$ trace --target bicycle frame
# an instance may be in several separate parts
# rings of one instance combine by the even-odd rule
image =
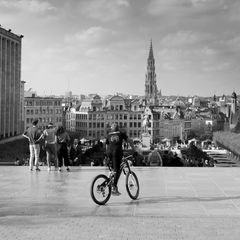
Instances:
[[[120,176],[123,170],[124,174],[126,174],[124,170],[126,167],[131,174],[131,169],[129,164],[128,159],[132,157],[132,155],[130,155],[126,157],[123,156],[122,159],[122,161],[120,165]],[[114,171],[112,167],[111,167],[109,163],[107,163],[108,168],[111,173]]]

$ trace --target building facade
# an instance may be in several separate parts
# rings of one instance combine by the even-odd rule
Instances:
[[[67,111],[66,118],[66,126],[67,130],[72,131],[79,133],[82,138],[93,139],[101,139],[105,138],[110,130],[111,123],[117,122],[121,130],[125,132],[131,138],[140,138],[142,131],[142,120],[143,108],[142,108],[139,100],[135,100],[125,99],[123,97],[116,95],[106,100],[102,100],[100,96],[96,95],[91,99],[83,101],[80,105],[73,107]]]
[[[40,128],[45,129],[49,122],[52,122],[54,126],[58,126],[63,124],[63,117],[62,102],[62,98],[40,97],[33,96],[31,97],[25,97],[24,102],[24,113],[25,117],[24,128],[26,129],[32,125],[32,120],[37,118],[38,120],[39,118],[39,124],[38,124]]]
[[[19,36],[11,32],[11,29],[7,30],[0,27],[0,139],[18,135],[21,131],[21,119],[20,112],[21,106],[20,107],[21,98],[20,100],[21,82],[21,59],[22,39],[23,35]]]
[[[20,131],[23,132],[24,130],[25,115],[24,108],[24,104],[25,90],[24,92],[25,88],[25,83],[26,83],[25,81],[21,81],[20,100]]]

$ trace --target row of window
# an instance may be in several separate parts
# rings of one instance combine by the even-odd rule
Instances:
[[[76,122],[76,127],[77,127],[80,128],[78,127],[85,128],[83,127],[87,128],[87,122]]]
[[[60,117],[56,117],[56,121],[54,121],[54,119],[50,117],[48,118],[49,117],[45,118],[39,118],[39,123],[45,123],[54,122],[58,123],[62,122],[62,118]],[[26,118],[26,123],[29,124],[33,121],[33,118]]]
[[[98,138],[105,137],[105,133],[104,130],[102,130],[97,132],[95,131],[89,131],[88,135],[89,137]]]
[[[27,115],[32,114],[30,115],[37,114],[52,114],[54,113],[54,109],[35,109],[35,112],[34,109],[27,109],[26,112]],[[62,109],[55,109],[55,113],[57,114],[61,114],[62,113]]]
[[[88,123],[88,128],[104,128],[105,126],[104,122],[100,122],[94,123],[96,122],[90,123],[92,122]],[[141,128],[142,126],[141,122],[130,122],[129,125],[130,128]],[[87,127],[87,122],[76,122],[76,127]],[[118,123],[120,128],[127,128],[128,126],[127,122],[120,122]],[[107,123],[106,126],[108,128],[110,128],[110,123]]]
[[[46,100],[40,101],[28,100],[27,102],[26,100],[26,105],[29,106],[54,106],[52,105],[57,106],[61,106],[61,101],[50,101]]]
[[[114,110],[118,111],[121,110],[119,111],[123,110],[123,105],[114,105],[116,106],[111,105],[110,108],[110,110]]]
[[[76,119],[81,120],[87,120],[87,116],[89,115],[86,114],[76,114]]]
[[[129,136],[130,138],[139,137],[141,136],[141,131],[134,130],[130,130],[129,132]]]
[[[107,114],[106,117],[107,120],[129,120],[127,119],[132,120],[138,120],[136,119],[140,120],[142,119],[142,115],[140,114],[128,114],[130,115],[126,114]],[[104,114],[89,114],[89,118],[87,119],[92,120],[104,120]],[[84,119],[80,117],[79,119]]]

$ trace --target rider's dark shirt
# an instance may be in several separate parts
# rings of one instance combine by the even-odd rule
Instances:
[[[110,132],[107,137],[106,142],[107,145],[108,143],[108,149],[107,154],[117,155],[121,156],[122,154],[122,146],[123,140],[127,141],[128,138],[126,134],[122,132],[118,131],[114,131],[116,132]]]

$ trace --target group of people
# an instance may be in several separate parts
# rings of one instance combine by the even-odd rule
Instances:
[[[33,171],[33,167],[35,164],[35,170],[40,172],[39,163],[39,157],[42,144],[43,143],[44,148],[46,152],[46,159],[49,172],[51,169],[52,162],[54,163],[55,169],[58,169],[58,171],[62,171],[63,163],[67,171],[70,171],[70,162],[68,150],[68,146],[70,141],[70,136],[65,130],[63,126],[59,126],[58,128],[55,128],[52,123],[49,123],[47,127],[44,131],[38,128],[38,119],[34,119],[32,122],[32,126],[27,129],[22,135],[29,140],[29,148],[30,154],[29,165],[30,171]],[[81,149],[79,147],[77,138],[75,139],[72,146],[70,150],[70,155],[72,159],[75,163],[80,160],[78,155],[82,154],[81,153]]]
[[[67,171],[70,171],[69,167],[70,165],[68,150],[68,146],[70,139],[69,135],[61,125],[56,130],[51,122],[49,123],[46,129],[42,132],[38,127],[38,118],[32,121],[32,126],[27,129],[22,135],[29,140],[30,159],[29,164],[30,171],[33,171],[33,165],[35,165],[35,170],[40,171],[39,165],[40,143],[42,141],[44,141],[44,146],[45,146],[48,169],[50,172],[51,168],[51,162],[54,161],[54,164],[61,172],[63,164],[63,160]],[[114,178],[114,186],[111,192],[116,195],[120,195],[117,185],[121,173],[120,170],[120,166],[123,155],[123,151],[122,147],[124,141],[131,146],[132,150],[135,151],[133,143],[126,134],[120,131],[117,124],[113,123],[111,126],[111,130],[107,136],[106,141],[106,153],[108,156],[113,169],[115,173]],[[77,161],[79,161],[79,157],[78,154],[81,154],[81,150],[78,147],[78,141],[79,140],[75,139],[72,146],[70,150],[70,155],[73,161],[77,166]],[[35,164],[33,164],[34,158],[35,160]]]

